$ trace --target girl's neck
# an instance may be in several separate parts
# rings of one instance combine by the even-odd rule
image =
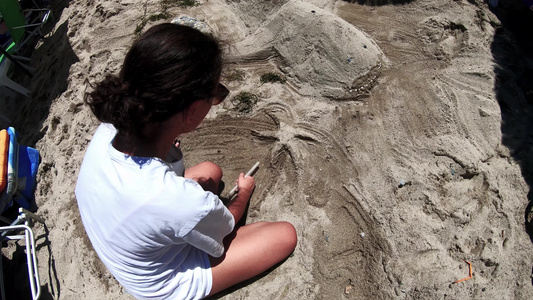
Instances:
[[[166,153],[162,155],[163,149],[162,151],[156,142],[132,136],[117,133],[112,143],[113,147],[119,151],[123,153],[131,156],[146,157],[158,157],[164,160]]]
[[[114,148],[121,152],[131,156],[148,157],[156,157],[165,160],[168,153],[174,141],[182,132],[181,127],[177,121],[180,120],[180,114],[177,114],[166,121],[159,123],[152,123],[147,125],[143,130],[142,137],[134,135],[121,133],[120,130],[115,137],[112,144]]]

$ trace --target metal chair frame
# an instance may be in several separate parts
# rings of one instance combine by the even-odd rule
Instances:
[[[23,208],[19,208],[19,214],[16,220],[12,222],[9,226],[0,226],[0,237],[1,241],[12,240],[25,240],[26,254],[28,273],[32,298],[35,300],[39,299],[41,293],[41,289],[37,261],[37,257],[35,251],[35,240],[33,232],[31,228],[33,225],[33,220],[44,224],[44,220],[35,214]],[[3,276],[1,258],[0,260],[0,286],[2,299],[6,299],[5,296],[4,280]],[[21,231],[24,231],[24,234],[17,234]]]

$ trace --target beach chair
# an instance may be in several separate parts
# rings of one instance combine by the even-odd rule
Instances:
[[[36,36],[41,37],[43,36],[41,29],[51,16],[51,10],[47,8],[41,8],[21,9],[20,4],[18,0],[0,0],[0,13],[2,16],[13,41],[16,45],[17,49],[16,50],[17,52],[32,38]]]
[[[22,62],[29,62],[32,60],[29,58],[17,55],[14,55],[16,48],[16,44],[9,37],[9,41],[0,46],[0,62],[4,60],[4,59],[8,59],[17,66],[21,68],[28,76],[32,77],[35,69]]]
[[[13,91],[21,94],[27,97],[30,95],[30,91],[14,81],[9,76],[12,65],[15,65],[20,68],[29,76],[31,77],[34,70],[30,67],[23,63],[23,61],[29,62],[29,58],[17,55],[30,39],[36,36],[41,37],[43,36],[41,29],[44,24],[51,18],[51,10],[47,8],[42,8],[35,6],[29,9],[22,9],[18,0],[0,0],[0,14],[3,19],[2,26],[6,26],[11,40],[0,46],[2,53],[0,53],[0,88],[5,87],[2,94],[9,94],[14,97]]]
[[[7,226],[0,226],[0,242],[15,240],[23,240],[25,245],[28,273],[32,298],[37,300],[40,296],[41,290],[37,265],[37,260],[35,252],[35,238],[32,230],[33,222],[36,221],[44,224],[43,219],[28,210],[34,206],[34,197],[35,181],[39,160],[39,154],[37,150],[30,147],[20,146],[17,141],[17,135],[14,128],[10,127],[6,130],[0,130],[0,212],[4,212],[15,201],[20,205],[18,217],[12,222],[4,216],[0,216],[0,220],[9,225]],[[6,299],[5,294],[2,266],[2,260],[0,256],[0,295],[2,300]],[[18,234],[23,231],[25,234]]]
[[[9,136],[7,130],[3,129],[5,130],[0,130],[0,193],[3,193],[7,185],[7,170],[9,142]]]
[[[34,194],[36,183],[36,178],[39,161],[39,151],[33,148],[25,146],[19,146],[16,133],[14,128],[10,127],[5,131],[8,133],[7,154],[6,164],[1,166],[3,180],[5,187],[0,194],[0,214],[8,208],[12,206],[14,201],[27,210],[35,210],[36,207],[34,199]],[[6,156],[5,148],[0,150]],[[3,145],[7,144],[4,140]]]
[[[7,149],[7,156],[6,165],[2,165],[2,172],[5,177],[5,186],[4,190],[0,193],[0,212],[3,212],[7,208],[12,205],[13,197],[15,195],[17,187],[18,167],[18,154],[19,149],[16,137],[16,132],[11,128],[5,131],[8,133],[7,140],[8,138]],[[5,154],[5,149],[3,151]]]
[[[18,0],[2,0],[0,3],[0,13],[2,16],[10,34],[13,40],[18,42],[22,41],[23,35],[24,37],[25,30],[22,26],[26,25],[25,22],[25,18],[20,7]]]
[[[0,242],[15,240],[23,240],[25,244],[27,266],[31,295],[34,300],[39,299],[41,292],[41,288],[39,276],[35,245],[35,239],[32,228],[35,221],[44,224],[44,220],[40,217],[28,211],[23,208],[19,208],[19,214],[16,220],[7,226],[0,226]],[[3,269],[2,268],[2,260],[0,257],[0,295],[2,300],[6,299],[5,293]],[[24,232],[24,234],[19,234],[20,232]]]
[[[15,46],[13,42],[5,53],[0,56],[0,87],[6,87],[4,93],[11,93],[12,90],[27,97],[31,96],[30,95],[30,91],[21,85],[17,83],[10,78],[10,72],[12,64],[12,60],[8,59],[8,54],[9,56],[8,50]],[[28,71],[32,70],[29,67],[24,69]]]

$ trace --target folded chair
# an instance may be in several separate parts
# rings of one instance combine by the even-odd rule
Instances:
[[[2,16],[10,34],[11,34],[12,39],[18,43],[23,40],[22,39],[26,30],[22,26],[26,25],[26,21],[19,4],[18,0],[2,0],[0,3],[0,13]]]
[[[10,60],[14,64],[22,69],[28,76],[32,77],[35,69],[22,62],[28,62],[32,59],[22,56],[14,55],[16,49],[16,45],[10,37],[7,42],[0,46],[0,62],[6,59]]]
[[[0,13],[2,16],[14,43],[15,43],[18,51],[33,37],[37,36],[42,37],[43,35],[41,29],[51,16],[51,10],[47,8],[43,8],[21,9],[20,4],[18,0],[0,0]]]
[[[35,36],[42,37],[43,35],[41,29],[51,16],[51,10],[47,8],[42,8],[36,7],[29,9],[22,9],[18,0],[0,0],[0,14],[3,18],[3,22],[9,33],[11,40],[7,43],[0,46],[2,53],[0,53],[0,87],[7,87],[2,94],[17,92],[25,96],[29,96],[30,91],[19,84],[10,79],[9,74],[12,65],[18,66],[27,74],[31,77],[33,69],[21,62],[30,60],[28,58],[17,55],[28,41]]]
[[[15,45],[13,41],[9,47],[6,51],[1,51],[4,53],[0,57],[0,87],[4,87],[8,89],[3,93],[9,93],[13,91],[17,92],[27,97],[30,95],[30,91],[24,87],[14,81],[10,77],[10,73],[12,65],[12,62],[14,62],[23,68],[26,72],[30,72],[31,68],[26,66],[21,63],[16,59],[10,56],[9,52]],[[4,50],[3,48],[0,49]]]

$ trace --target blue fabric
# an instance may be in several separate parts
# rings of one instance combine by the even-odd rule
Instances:
[[[19,146],[19,156],[18,177],[19,185],[18,189],[19,193],[15,199],[19,205],[31,211],[32,205],[34,202],[34,193],[36,185],[36,178],[39,162],[39,151],[33,148],[25,146]]]

